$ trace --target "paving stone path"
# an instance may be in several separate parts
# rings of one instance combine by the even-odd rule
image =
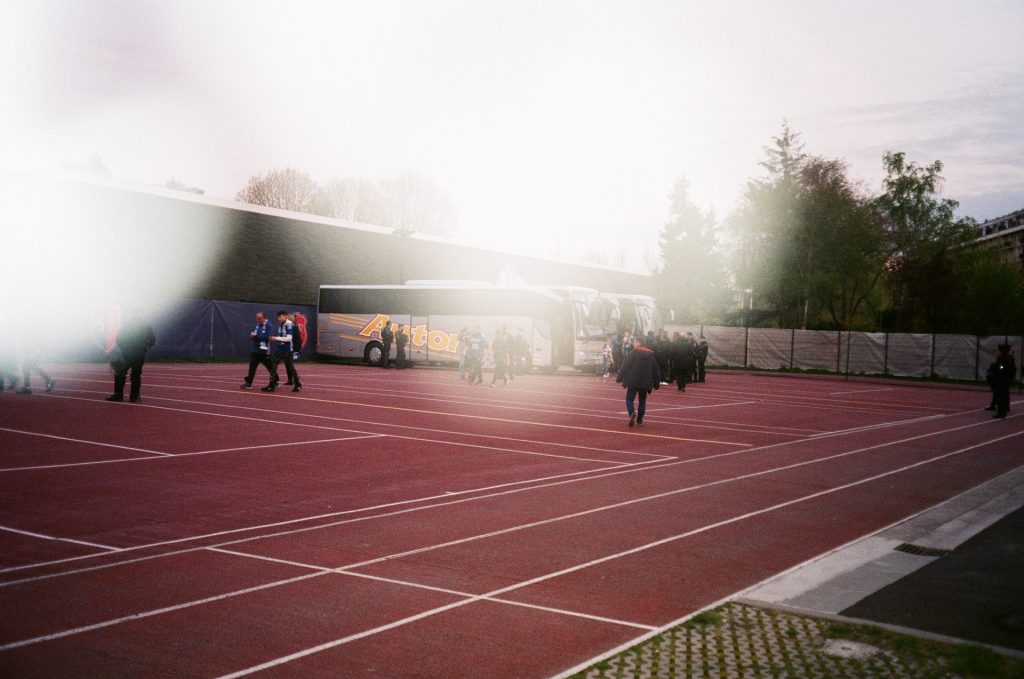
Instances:
[[[833,624],[829,621],[731,603],[706,613],[578,674],[575,678],[596,679],[666,678],[681,677],[734,679],[761,678],[790,678],[937,677],[955,677],[941,655],[897,651],[881,648],[869,658],[846,658],[824,653],[825,646],[835,636]]]

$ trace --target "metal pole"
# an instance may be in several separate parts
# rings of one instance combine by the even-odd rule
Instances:
[[[748,358],[749,336],[749,327],[745,327],[745,332],[744,355],[743,366],[747,368],[748,362]]]
[[[936,377],[935,370],[935,339],[936,335],[933,333],[931,336],[931,351],[930,366],[929,377]]]
[[[795,339],[795,329],[791,329],[791,341],[790,364],[790,369],[794,368]]]
[[[885,334],[884,352],[883,363],[883,376],[888,375],[888,364],[889,342],[889,334],[887,331]]]
[[[847,343],[847,351],[845,371],[846,375],[846,379],[848,379],[849,375],[850,355],[850,351],[852,343],[851,335],[851,331],[848,330]]]
[[[974,381],[979,381],[980,369],[980,335],[976,335],[975,367],[974,377]]]
[[[842,342],[841,331],[837,331],[837,352],[835,373],[838,374],[841,372],[841,358]]]

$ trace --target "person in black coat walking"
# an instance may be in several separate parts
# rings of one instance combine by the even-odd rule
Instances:
[[[1001,419],[1006,417],[1009,411],[1010,388],[1016,377],[1016,366],[1009,344],[1000,344],[997,349],[997,356],[995,362],[989,367],[987,377],[993,393],[993,402],[988,409],[996,409],[996,414],[992,417]]]
[[[628,352],[617,372],[616,381],[622,383],[626,390],[626,406],[629,417],[628,423],[631,428],[635,424],[642,424],[646,408],[646,400],[649,393],[660,388],[660,372],[656,357],[651,348],[643,345],[640,340],[636,340],[632,351]],[[634,411],[634,400],[639,396],[638,405]]]

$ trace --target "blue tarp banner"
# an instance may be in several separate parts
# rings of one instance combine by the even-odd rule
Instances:
[[[146,355],[150,359],[179,360],[247,360],[251,350],[250,333],[255,324],[255,313],[265,311],[272,326],[277,327],[276,313],[281,309],[295,315],[297,324],[306,328],[306,341],[300,353],[303,358],[315,357],[316,323],[316,307],[307,305],[287,306],[268,304],[206,300],[179,300],[157,318],[147,319],[153,327],[157,342]],[[98,329],[95,340],[88,349],[74,352],[53,347],[53,358],[101,359],[113,345],[113,339],[121,322],[121,311],[112,307]]]

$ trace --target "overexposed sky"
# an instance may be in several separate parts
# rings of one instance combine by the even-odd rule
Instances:
[[[725,217],[784,117],[803,137],[807,152],[848,159],[853,175],[877,190],[885,150],[906,150],[913,161],[946,163],[946,195],[962,202],[962,213],[981,219],[1024,208],[1024,2],[763,2],[451,1],[363,2],[72,1],[0,2],[5,19],[0,29],[0,164],[45,169],[99,155],[117,180],[160,185],[172,177],[230,199],[251,175],[291,165],[322,181],[335,177],[387,178],[411,170],[433,177],[458,207],[460,239],[546,255],[558,240],[563,257],[591,248],[626,249],[632,266],[640,267],[667,216],[668,194],[680,174],[689,177],[694,202]]]

